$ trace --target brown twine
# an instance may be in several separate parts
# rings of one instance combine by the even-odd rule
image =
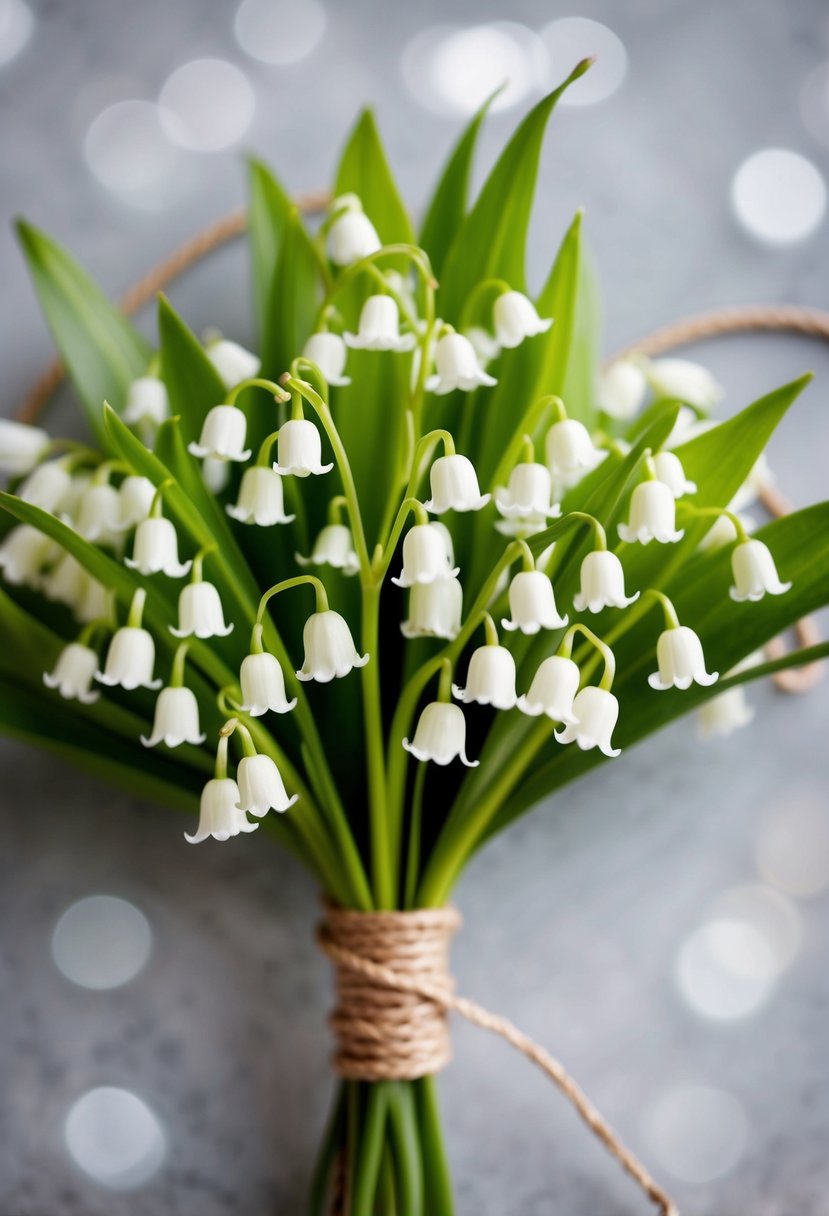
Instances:
[[[332,1063],[340,1076],[365,1081],[413,1079],[438,1072],[450,1059],[447,1013],[452,1010],[473,1024],[500,1036],[535,1065],[560,1089],[593,1133],[665,1216],[678,1216],[673,1201],[608,1124],[561,1063],[506,1019],[490,1012],[475,1002],[455,994],[448,970],[449,943],[460,924],[460,914],[452,907],[404,912],[358,912],[327,904],[323,922],[318,926],[316,938],[320,948],[335,966],[338,1003],[329,1020],[339,1043]]]

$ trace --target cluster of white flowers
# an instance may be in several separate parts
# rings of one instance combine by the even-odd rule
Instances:
[[[460,639],[452,660],[482,623],[487,641],[470,654],[465,687],[442,680],[438,699],[424,706],[406,749],[420,761],[478,763],[466,757],[466,720],[456,700],[548,719],[560,726],[555,739],[616,756],[611,737],[620,709],[612,688],[615,663],[608,646],[556,605],[554,545],[535,558],[526,540],[562,516],[562,498],[609,455],[580,420],[568,417],[564,404],[552,397],[541,463],[530,435],[493,487],[482,492],[475,467],[446,430],[416,436],[408,495],[401,504],[387,559],[402,538],[402,569],[390,581],[408,592],[408,612],[400,627],[405,638]],[[125,625],[117,627],[111,592],[91,578],[81,564],[33,526],[17,526],[0,542],[0,568],[9,583],[31,587],[70,607],[84,631],[63,650],[44,682],[63,696],[89,705],[100,695],[93,682],[124,689],[160,689],[146,747],[203,744],[197,697],[183,682],[186,647],[231,634],[217,585],[202,577],[214,545],[181,561],[177,529],[164,512],[167,489],[82,447],[57,456],[46,432],[6,421],[0,424],[0,461],[5,472],[19,478],[18,497],[54,515],[144,577],[189,578],[179,593],[176,655],[167,687],[155,675],[155,640],[142,623],[146,591],[136,590]],[[232,465],[244,465],[235,500],[224,508],[238,524],[267,528],[295,521],[285,507],[285,479],[323,476],[341,462],[330,426],[300,372],[307,367],[329,388],[346,387],[349,350],[411,354],[415,381],[437,397],[497,383],[485,367],[500,352],[546,331],[551,325],[524,294],[495,282],[488,327],[476,316],[463,332],[433,317],[428,322],[417,315],[416,297],[401,275],[373,269],[378,288],[362,305],[356,332],[335,332],[327,309],[288,376],[269,388],[291,411],[253,457],[246,413],[236,400],[261,371],[258,357],[222,337],[209,342],[205,351],[228,392],[225,400],[206,409],[198,440],[188,444],[209,485],[220,493]],[[358,653],[346,618],[331,609],[318,575],[305,573],[277,584],[263,595],[230,712],[252,717],[294,709],[280,660],[268,650],[267,604],[275,593],[307,583],[316,589],[316,609],[303,623],[304,658],[291,679],[326,683],[368,663],[373,656]],[[625,609],[649,595],[662,602],[666,627],[656,642],[657,669],[648,680],[658,690],[711,684],[700,640],[663,595],[643,588],[627,594],[623,564],[599,521],[574,511],[572,522],[590,526],[595,542],[582,561],[572,610],[582,614]],[[219,738],[216,774],[203,789],[199,830],[187,840],[221,839],[257,828],[247,819],[292,806],[275,759],[255,751],[250,731],[233,716]],[[693,433],[721,393],[707,371],[685,361],[630,356],[615,363],[603,376],[597,400],[610,420],[630,420],[648,397],[677,397],[690,407],[670,442]],[[618,535],[623,545],[674,544],[685,535],[676,518],[678,501],[696,491],[675,451],[667,449],[648,457]],[[493,500],[498,530],[514,538],[475,620],[464,616],[463,592],[450,530],[439,516],[483,511]],[[726,510],[698,512],[717,518],[705,544],[732,540],[733,600],[740,601],[785,593],[767,546],[749,536],[739,511],[769,475],[759,463],[750,485]],[[354,504],[345,493],[330,499],[327,522],[296,564],[367,578],[375,567],[355,539]],[[337,198],[323,230],[332,264],[345,270],[382,252],[379,236],[357,197]],[[491,615],[505,590],[509,613],[501,619],[503,630],[530,638],[544,631],[566,631],[556,652],[542,659],[523,694],[518,695],[516,658],[500,641]],[[152,368],[130,385],[122,418],[147,442],[171,411],[164,383]],[[733,689],[707,710],[710,733],[748,720],[746,705]],[[245,750],[235,781],[227,776],[228,739],[236,732]],[[606,664],[600,684],[591,684],[590,646]],[[428,462],[430,495],[421,503],[416,494]],[[94,641],[111,633],[103,665]],[[575,638],[582,637],[584,663],[572,658]],[[331,441],[333,459],[323,459],[323,434]],[[303,415],[309,402],[323,427]]]

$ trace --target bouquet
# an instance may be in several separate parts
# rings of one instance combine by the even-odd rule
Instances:
[[[525,281],[525,245],[541,141],[558,97],[589,66],[585,61],[520,123],[474,202],[467,202],[471,165],[485,106],[452,151],[417,235],[399,197],[371,115],[364,112],[347,140],[324,221],[312,232],[268,167],[251,163],[248,221],[259,341],[256,354],[220,336],[202,343],[162,296],[158,303],[158,348],[153,350],[55,242],[23,222],[18,232],[48,321],[90,425],[89,444],[51,438],[38,427],[0,423],[0,457],[13,489],[0,495],[6,521],[1,547],[2,728],[186,813],[185,841],[207,847],[262,827],[313,872],[328,902],[320,942],[338,966],[339,1087],[311,1190],[311,1212],[447,1214],[454,1210],[433,1077],[448,1054],[441,1004],[454,883],[480,847],[541,801],[690,709],[701,708],[708,731],[726,732],[749,718],[743,683],[825,653],[819,646],[764,663],[759,648],[829,598],[829,505],[813,506],[755,530],[740,512],[769,438],[809,378],[782,386],[718,425],[708,418],[721,392],[707,371],[686,361],[628,356],[598,374],[596,292],[579,213],[566,232],[542,290],[531,299]]]

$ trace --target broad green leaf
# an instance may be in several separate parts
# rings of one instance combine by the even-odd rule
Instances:
[[[335,196],[353,192],[361,199],[365,213],[373,223],[383,244],[413,243],[414,236],[410,218],[393,179],[372,111],[365,108],[358,119],[347,140],[335,177]]]
[[[201,344],[164,295],[160,294],[158,300],[158,322],[161,362],[161,375],[167,388],[172,413],[180,417],[186,443],[198,440],[203,419],[212,407],[225,401],[226,391],[223,383]]]
[[[101,408],[104,400],[109,398],[120,411],[130,382],[146,372],[150,354],[147,343],[76,262],[55,241],[21,219],[17,224],[17,230],[40,303],[64,364],[84,407],[91,428],[99,441],[104,442]]]
[[[262,364],[261,376],[274,379],[290,368],[291,360],[300,354],[309,335],[313,332],[320,299],[320,271],[319,256],[297,209],[292,207],[286,221],[264,313],[265,322],[260,344]],[[257,400],[265,400],[264,393]]]
[[[272,286],[283,235],[294,205],[287,193],[267,166],[256,158],[249,161],[248,185],[249,189],[248,218],[248,229],[254,297],[260,344],[260,350],[267,333],[269,304],[272,293]]]
[[[423,221],[419,241],[428,254],[435,274],[439,278],[450,246],[465,217],[468,197],[472,164],[482,122],[497,93],[496,91],[484,103],[475,114],[455,146],[442,172]]]
[[[454,323],[458,321],[465,300],[478,283],[489,278],[502,278],[518,291],[525,289],[525,247],[539,160],[546,125],[554,106],[568,86],[587,71],[590,60],[581,62],[560,86],[536,105],[520,125],[496,164],[471,211],[453,241],[446,257],[439,295],[439,314]]]
[[[590,427],[597,421],[596,390],[599,371],[599,353],[602,327],[598,279],[591,251],[583,239],[580,251],[574,313],[571,323],[571,334],[567,359],[560,395],[565,403],[569,416],[583,421]],[[544,315],[556,315],[551,312]]]

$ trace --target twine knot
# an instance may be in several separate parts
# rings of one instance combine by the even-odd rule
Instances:
[[[413,1080],[439,1072],[452,1057],[447,1014],[453,987],[448,968],[450,941],[462,921],[454,907],[405,911],[358,912],[327,904],[325,918],[316,931],[319,946],[336,967],[337,1004],[328,1022],[338,1041],[333,1063],[338,1074],[347,1079],[374,1082],[385,1080]]]

